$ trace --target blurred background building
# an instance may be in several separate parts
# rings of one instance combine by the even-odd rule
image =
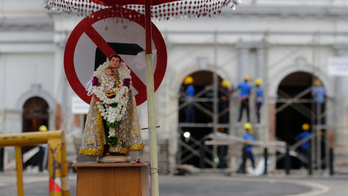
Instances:
[[[335,167],[343,171],[348,169],[347,84],[347,76],[332,75],[328,71],[328,59],[335,57],[348,57],[348,2],[343,0],[246,0],[235,10],[226,9],[219,15],[212,17],[155,21],[166,42],[168,53],[168,67],[164,80],[156,94],[157,100],[157,122],[161,127],[158,131],[158,139],[168,145],[164,158],[169,164],[168,168],[173,168],[178,164],[188,164],[207,169],[224,168],[235,170],[240,160],[241,144],[235,144],[224,150],[220,147],[205,146],[204,142],[210,133],[221,132],[240,137],[244,134],[243,126],[237,123],[239,100],[236,92],[228,98],[229,106],[225,112],[218,107],[219,87],[223,80],[227,80],[232,84],[228,90],[234,90],[247,74],[252,85],[257,78],[261,78],[265,95],[261,112],[261,123],[257,124],[254,101],[250,102],[251,122],[254,126],[253,133],[256,141],[276,140],[284,141],[290,146],[296,143],[296,136],[302,131],[301,126],[305,123],[310,124],[310,132],[321,140],[312,140],[314,167],[321,168],[327,164],[327,149],[333,146],[335,154]],[[70,33],[82,18],[73,14],[67,15],[50,12],[42,8],[43,0],[0,0],[0,134],[37,131],[41,125],[46,125],[49,130],[65,130],[69,136],[71,154],[76,153],[74,146],[83,131],[85,117],[83,113],[73,112],[73,100],[76,96],[67,82],[63,67],[63,60],[65,45]],[[315,80],[319,80],[327,93],[324,113],[325,123],[319,123],[315,111],[316,106],[311,95],[311,91]],[[185,122],[185,87],[184,81],[187,76],[192,76],[195,89],[194,107],[195,113],[195,122]],[[278,152],[270,147],[272,169],[284,169],[284,159],[277,159]],[[142,127],[147,127],[147,117],[146,104],[141,104],[138,112]],[[13,149],[6,148],[5,162],[14,159]],[[298,158],[292,157],[292,166],[295,170],[301,166]],[[256,161],[262,156],[263,148],[255,147]],[[147,131],[143,131],[143,139],[147,141]],[[228,115],[222,119],[223,114]],[[245,122],[245,116],[241,124]]]

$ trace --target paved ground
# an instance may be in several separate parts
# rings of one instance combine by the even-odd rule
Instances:
[[[280,196],[284,195],[303,196],[312,196],[316,195],[325,196],[347,196],[348,190],[348,177],[344,176],[336,176],[328,178],[319,177],[293,176],[254,177],[248,176],[225,176],[217,174],[202,174],[190,176],[159,176],[160,195],[169,196],[209,196],[214,195],[251,196]],[[24,174],[25,196],[48,196],[48,174],[38,174]],[[15,172],[0,173],[0,196],[17,196],[16,181],[16,176]],[[69,180],[70,188],[72,196],[76,195],[76,174],[70,173]]]

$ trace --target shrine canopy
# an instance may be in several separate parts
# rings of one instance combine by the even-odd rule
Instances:
[[[106,5],[111,6],[116,4],[120,5],[133,4],[139,4],[144,5],[145,1],[146,0],[91,0],[89,1],[94,2],[98,4]],[[170,2],[177,1],[181,1],[179,0],[151,0],[151,5],[157,5]]]
[[[216,15],[220,13],[223,7],[229,7],[235,9],[237,5],[243,1],[241,0],[151,0],[151,18],[157,20],[166,20],[182,18],[200,17]],[[55,12],[62,12],[66,14],[70,14],[75,13],[82,17],[86,17],[93,13],[102,9],[108,8],[119,7],[130,9],[135,11],[141,14],[145,14],[145,9],[144,4],[145,0],[44,0],[43,7],[48,10]]]

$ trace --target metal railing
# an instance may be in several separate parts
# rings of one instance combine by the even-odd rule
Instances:
[[[64,133],[63,131],[48,131],[46,132],[39,132],[16,134],[0,135],[0,147],[9,146],[15,146],[16,166],[18,196],[24,196],[23,182],[23,178],[22,174],[23,172],[22,157],[21,146],[34,145],[48,143],[48,160],[49,182],[49,196],[70,196],[70,192],[69,187],[67,182],[68,174],[68,169],[66,155],[66,147]]]

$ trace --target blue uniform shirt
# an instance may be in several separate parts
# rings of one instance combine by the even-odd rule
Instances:
[[[260,103],[262,102],[263,94],[263,89],[259,87],[256,89],[256,92],[257,102]]]
[[[296,139],[301,140],[310,136],[312,134],[309,132],[303,132],[299,134],[296,138]],[[307,142],[303,143],[301,146],[302,149],[309,149],[310,147],[310,141],[312,140],[307,140]]]
[[[244,83],[240,83],[237,87],[237,89],[240,89],[240,97],[249,97],[251,89],[252,89],[252,86],[246,82],[242,82]]]
[[[192,101],[192,99],[195,93],[195,89],[193,85],[191,83],[189,86],[188,84],[188,88],[187,86],[185,93],[186,91],[186,101]]]
[[[315,86],[312,90],[311,92],[314,96],[314,102],[324,103],[326,94],[326,92],[324,88],[325,87],[319,86]]]
[[[245,140],[254,141],[254,140],[253,136],[247,133],[246,132],[243,136],[244,141]],[[247,152],[251,152],[252,150],[252,146],[250,145],[246,145],[246,150]]]

